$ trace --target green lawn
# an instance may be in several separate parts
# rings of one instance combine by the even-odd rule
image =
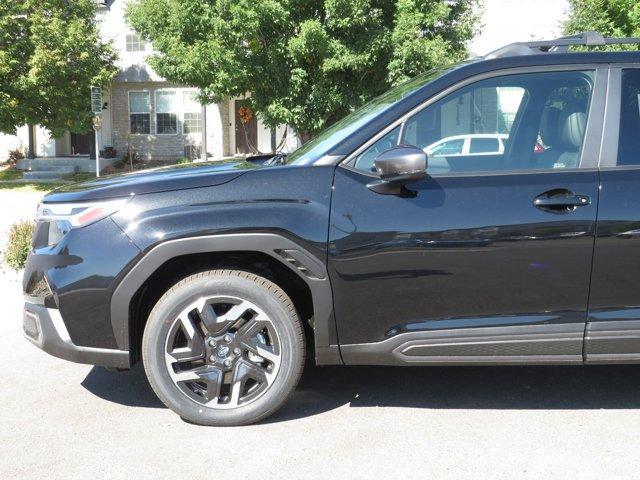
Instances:
[[[68,181],[75,182],[80,182],[88,180],[95,179],[96,177],[95,173],[83,172],[78,172],[73,174],[64,176],[63,178]]]
[[[0,167],[0,181],[8,181],[20,179],[22,178],[22,172],[16,169],[10,168],[4,168]]]
[[[11,183],[0,181],[0,190],[12,190],[20,192],[48,192],[64,184],[62,183],[39,183],[35,182],[25,183]]]
[[[14,168],[0,166],[0,190],[7,190],[23,191],[27,192],[31,191],[44,192],[48,192],[65,183],[65,182],[16,182],[16,180],[21,180],[23,176],[21,171]]]

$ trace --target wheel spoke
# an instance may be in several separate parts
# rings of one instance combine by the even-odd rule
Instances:
[[[191,369],[175,372],[172,368],[169,372],[172,378],[176,383],[183,382],[191,382],[200,380],[201,376],[208,371],[209,367],[204,366],[193,369]]]
[[[236,406],[243,400],[242,395],[248,381],[253,380],[256,385],[256,390],[265,390],[271,383],[274,376],[264,368],[253,363],[243,359],[238,362],[235,367],[232,380],[230,398],[227,406]]]
[[[222,333],[241,318],[250,308],[248,302],[243,301],[241,300],[239,304],[234,305],[225,313],[221,315],[217,315],[212,304],[205,303],[199,312],[204,325],[211,334],[217,335]]]
[[[170,370],[170,374],[174,382],[184,390],[193,394],[193,391],[187,385],[196,382],[206,385],[205,396],[205,400],[209,403],[214,403],[218,400],[223,382],[224,372],[219,368],[208,366],[204,366],[193,369],[177,372]]]
[[[279,361],[279,357],[278,352],[275,346],[270,346],[263,343],[257,338],[257,334],[266,329],[270,336],[273,336],[273,329],[272,325],[269,321],[256,319],[248,322],[238,331],[237,336],[238,339],[244,348],[255,354],[260,356],[274,363]]]
[[[234,322],[244,315],[249,308],[248,302],[243,301],[239,304],[235,305],[224,314],[219,317],[221,321],[230,322]]]
[[[179,330],[184,334],[188,344],[185,346],[174,348],[171,341],[167,346],[167,354],[171,356],[176,362],[182,362],[195,360],[203,357],[204,353],[204,340],[202,335],[193,322],[189,315],[189,311],[184,311],[172,328],[170,334],[171,338],[175,338]]]
[[[199,312],[200,317],[205,327],[210,334],[216,333],[219,329],[221,327],[217,324],[218,318],[211,304],[207,304],[205,303],[202,308]]]
[[[279,357],[274,351],[273,347],[268,346],[259,344],[256,347],[257,354],[262,357],[273,363],[279,362]]]
[[[220,394],[221,388],[223,384],[224,373],[220,369],[216,368],[211,368],[206,372],[201,375],[201,378],[207,386],[206,397],[209,404],[217,402]]]

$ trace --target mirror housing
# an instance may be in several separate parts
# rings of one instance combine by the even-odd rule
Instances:
[[[413,146],[400,145],[382,152],[375,160],[374,164],[377,172],[383,181],[388,183],[401,185],[407,183],[419,180],[426,176],[427,162],[427,155],[423,150]]]

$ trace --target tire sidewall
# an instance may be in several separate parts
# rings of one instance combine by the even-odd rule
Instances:
[[[304,342],[300,342],[301,326],[295,312],[288,309],[286,303],[277,297],[263,282],[270,283],[259,277],[247,278],[228,271],[221,274],[219,270],[191,276],[175,285],[156,305],[149,316],[143,337],[142,350],[143,361],[150,383],[157,394],[166,405],[185,419],[194,423],[210,425],[237,425],[255,422],[277,410],[295,387],[302,369],[304,354]],[[231,409],[215,409],[207,407],[188,398],[173,381],[168,373],[165,361],[165,346],[168,331],[180,312],[203,296],[232,296],[246,299],[262,309],[272,322],[279,338],[281,359],[279,371],[270,387],[259,398],[248,404]]]

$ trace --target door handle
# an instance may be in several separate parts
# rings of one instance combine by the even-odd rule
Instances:
[[[588,196],[576,194],[566,189],[555,189],[543,193],[534,198],[533,205],[537,208],[555,213],[564,213],[573,211],[578,207],[590,205],[591,201],[590,197]]]

